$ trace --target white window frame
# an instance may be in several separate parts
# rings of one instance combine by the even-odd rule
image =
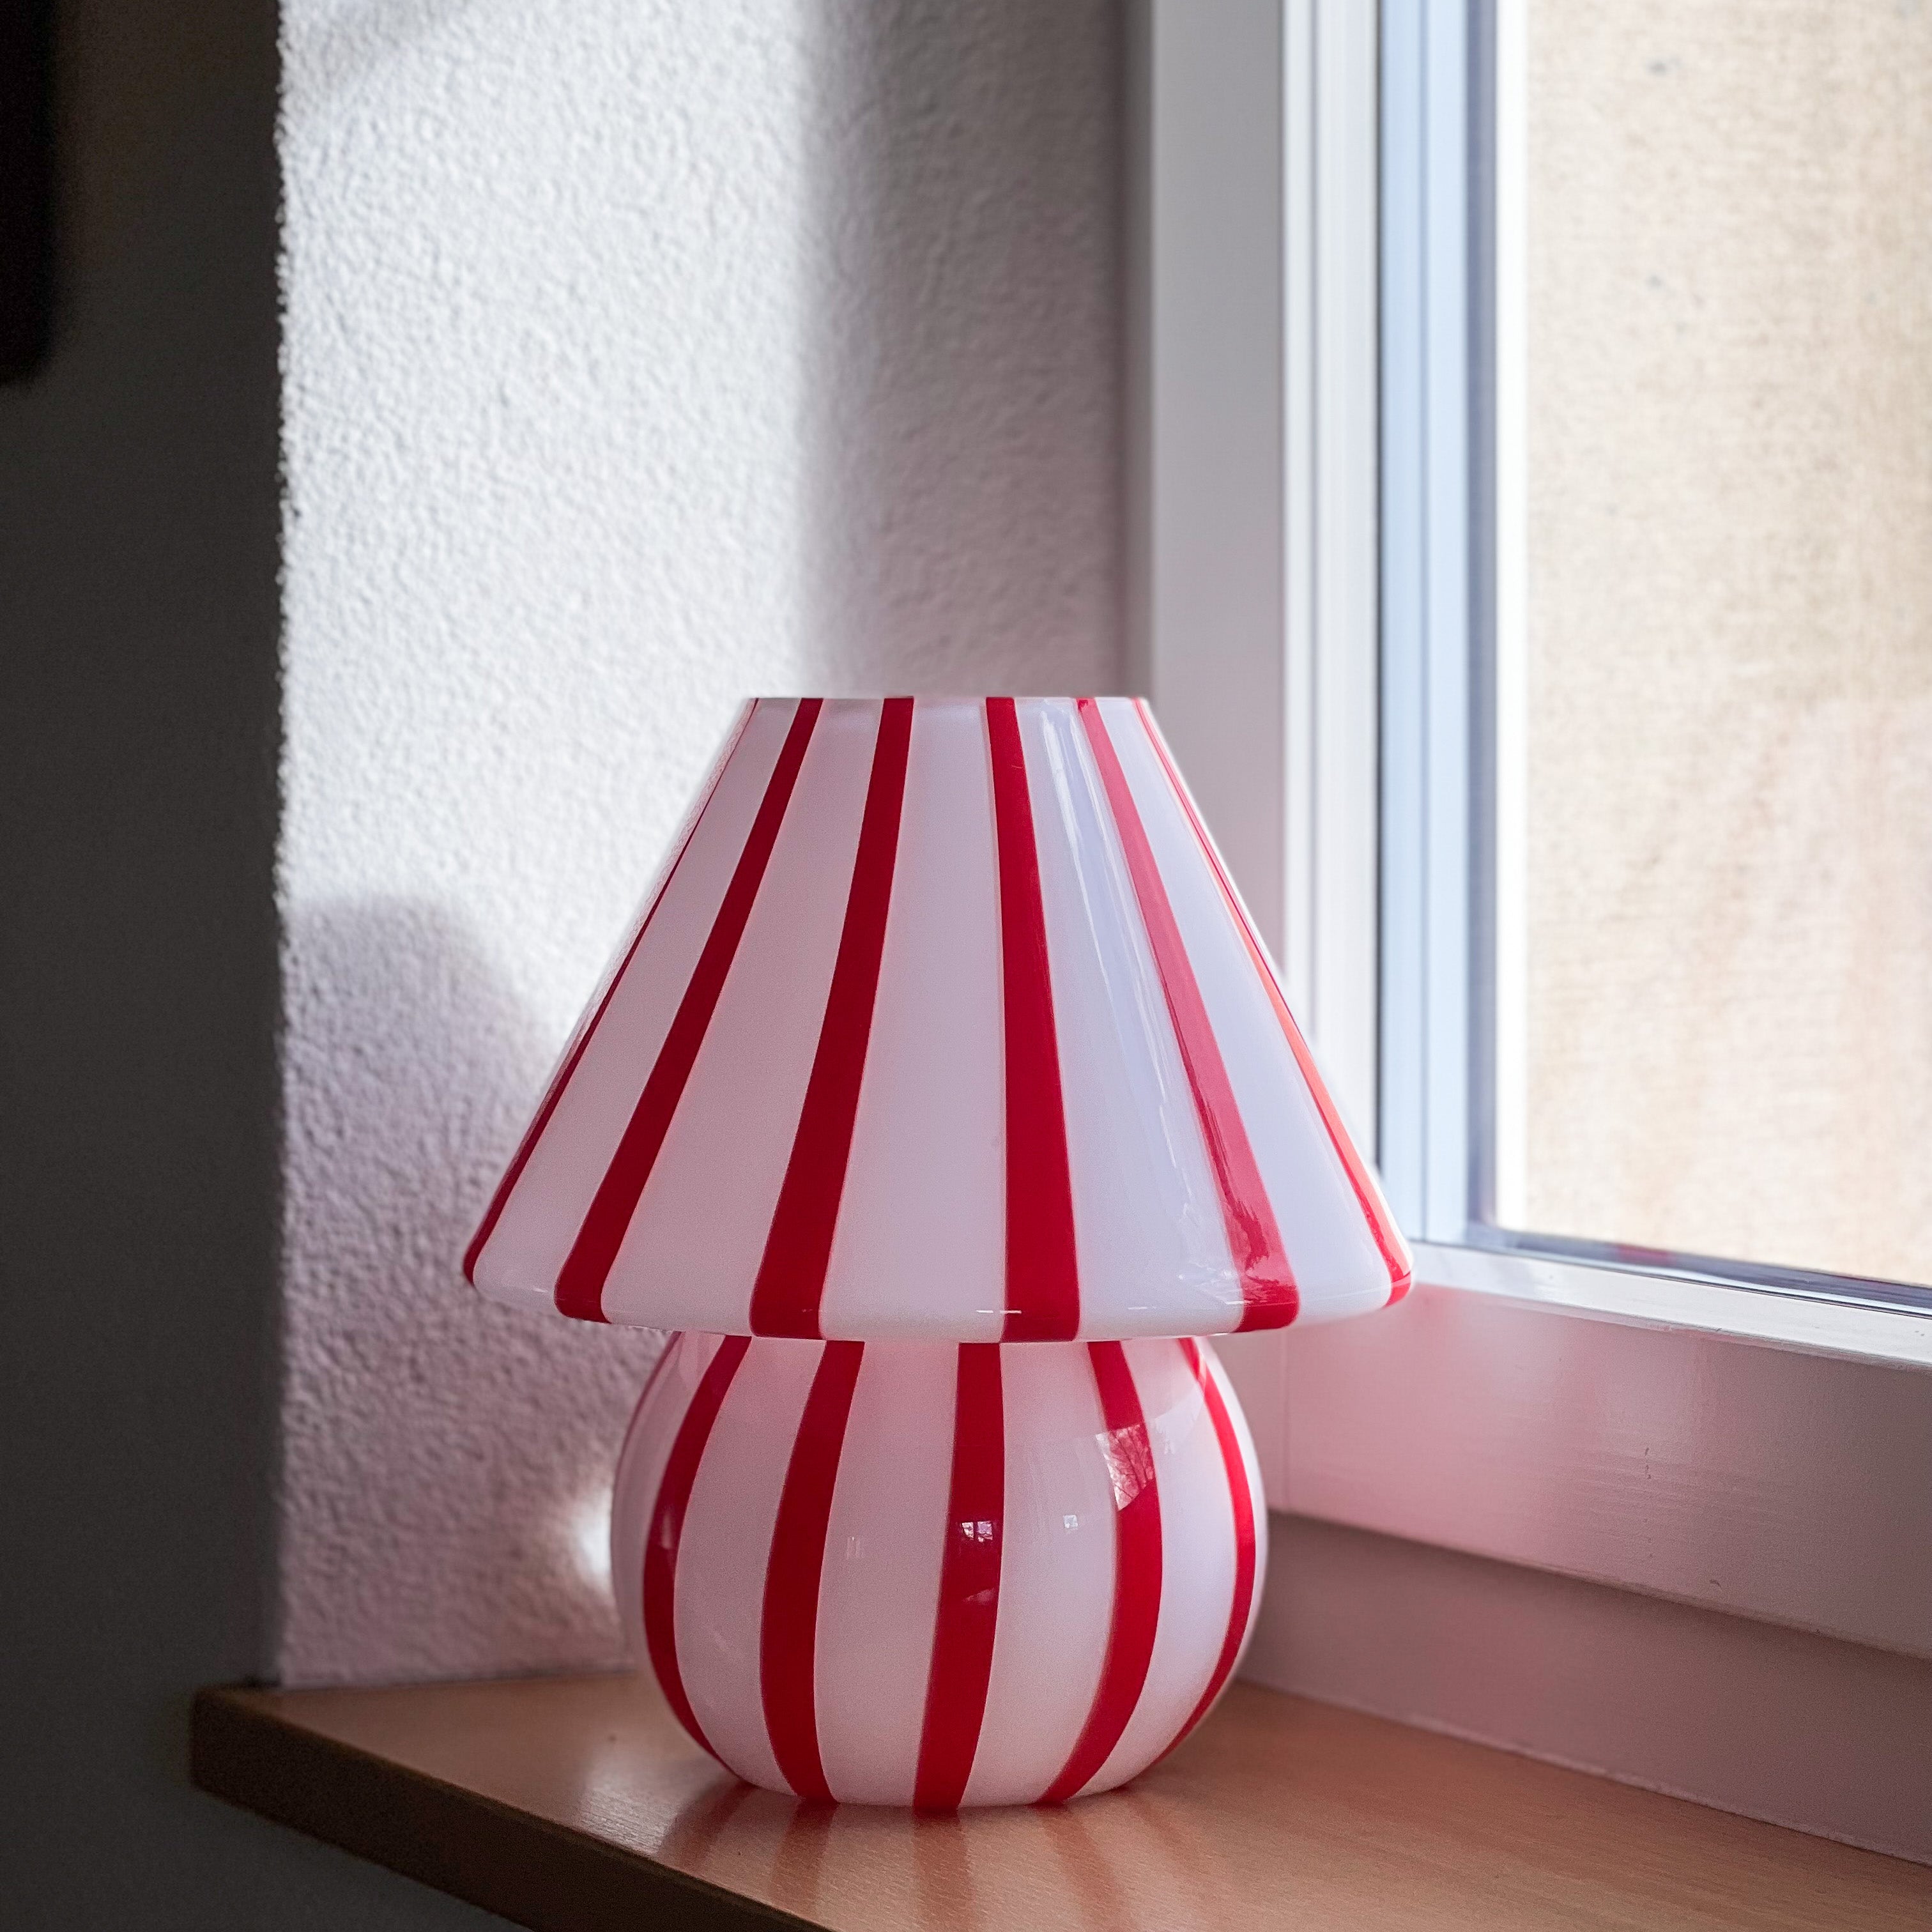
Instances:
[[[1778,1270],[1664,1271],[1483,1243],[1478,1222],[1512,1194],[1512,1132],[1471,1134],[1493,1095],[1479,1075],[1521,1045],[1486,1029],[1521,959],[1508,865],[1485,879],[1470,855],[1520,811],[1505,718],[1498,740],[1471,730],[1470,686],[1515,646],[1520,615],[1496,603],[1514,578],[1493,561],[1521,537],[1515,473],[1493,444],[1521,432],[1520,359],[1471,297],[1470,265],[1520,274],[1521,212],[1492,194],[1469,116],[1522,81],[1516,0],[1142,0],[1134,12],[1136,202],[1131,432],[1137,668],[1264,932],[1351,1124],[1381,1155],[1392,1199],[1417,1251],[1417,1289],[1390,1315],[1230,1347],[1276,1508],[1932,1658],[1932,1320],[1873,1292],[1862,1300],[1821,1299]],[[1506,982],[1485,1000],[1470,962],[1491,957]],[[1472,948],[1473,920],[1496,922],[1502,944]]]

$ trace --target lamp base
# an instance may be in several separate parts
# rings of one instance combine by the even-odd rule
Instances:
[[[627,1636],[691,1736],[746,1781],[806,1798],[950,1810],[963,1806],[1060,1802],[1126,1783],[1172,1748],[1205,1713],[1230,1678],[1252,1623],[1267,1526],[1252,1442],[1234,1395],[1208,1344],[1189,1340],[964,1344],[793,1341],[684,1334],[675,1338],[640,1400],[621,1456],[612,1513],[613,1571]]]

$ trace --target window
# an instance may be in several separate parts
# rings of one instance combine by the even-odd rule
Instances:
[[[1390,1316],[1231,1348],[1277,1508],[1932,1656],[1932,1297],[1877,1277],[1924,1270],[1927,1079],[1932,882],[1928,546],[1924,284],[1930,254],[1922,24],[1886,4],[1765,9],[1586,5],[1583,0],[1156,0],[1144,10],[1137,602],[1148,688],[1358,1136],[1373,1146],[1418,1259],[1416,1292]],[[1898,1231],[1882,1251],[1853,1214],[1799,1214],[1791,1179],[1860,1148]],[[1695,758],[1711,716],[1757,704],[1749,749]],[[1764,286],[1808,316],[1802,358],[1751,307]],[[1564,225],[1572,176],[1609,172],[1587,220]],[[1742,904],[1774,944],[1712,943]],[[1878,919],[1846,934],[1854,887]]]
[[[1694,9],[1511,0],[1473,10],[1390,0],[1383,46],[1385,705],[1384,1157],[1410,1226],[1431,1238],[1717,1274],[1791,1290],[1912,1304],[1932,1276],[1932,16],[1884,3],[1768,13],[1736,0]],[[1463,1013],[1444,1012],[1444,958],[1467,955]]]
[[[1903,1282],[1932,1282],[1932,14],[1882,0],[1772,16],[1738,3],[1664,14],[1526,0],[1520,86],[1502,107],[1522,117],[1522,270],[1511,301],[1522,358],[1521,589],[1522,1043],[1514,1176],[1498,1186],[1498,1219],[1548,1232]]]

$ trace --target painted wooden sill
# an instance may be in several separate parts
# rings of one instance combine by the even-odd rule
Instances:
[[[1932,1870],[1541,1763],[1244,1684],[1182,1750],[1132,1788],[1065,1808],[931,1819],[856,1808],[808,1808],[736,1784],[686,1740],[652,1689],[631,1678],[595,1676],[298,1693],[225,1688],[202,1692],[193,1714],[193,1778],[205,1790],[542,1932],[801,1926],[860,1932],[1181,1932],[1248,1927],[1459,1932],[1748,1928],[1871,1932],[1932,1927]]]

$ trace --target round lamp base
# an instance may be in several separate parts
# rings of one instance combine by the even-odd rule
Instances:
[[[640,1401],[622,1454],[613,1506],[613,1570],[627,1634],[691,1736],[744,1780],[806,1798],[952,1810],[961,1806],[1061,1802],[1133,1778],[1186,1735],[1228,1682],[1253,1621],[1267,1526],[1252,1443],[1235,1397],[1209,1345],[1191,1340],[964,1344],[790,1341],[685,1334],[675,1338]]]

